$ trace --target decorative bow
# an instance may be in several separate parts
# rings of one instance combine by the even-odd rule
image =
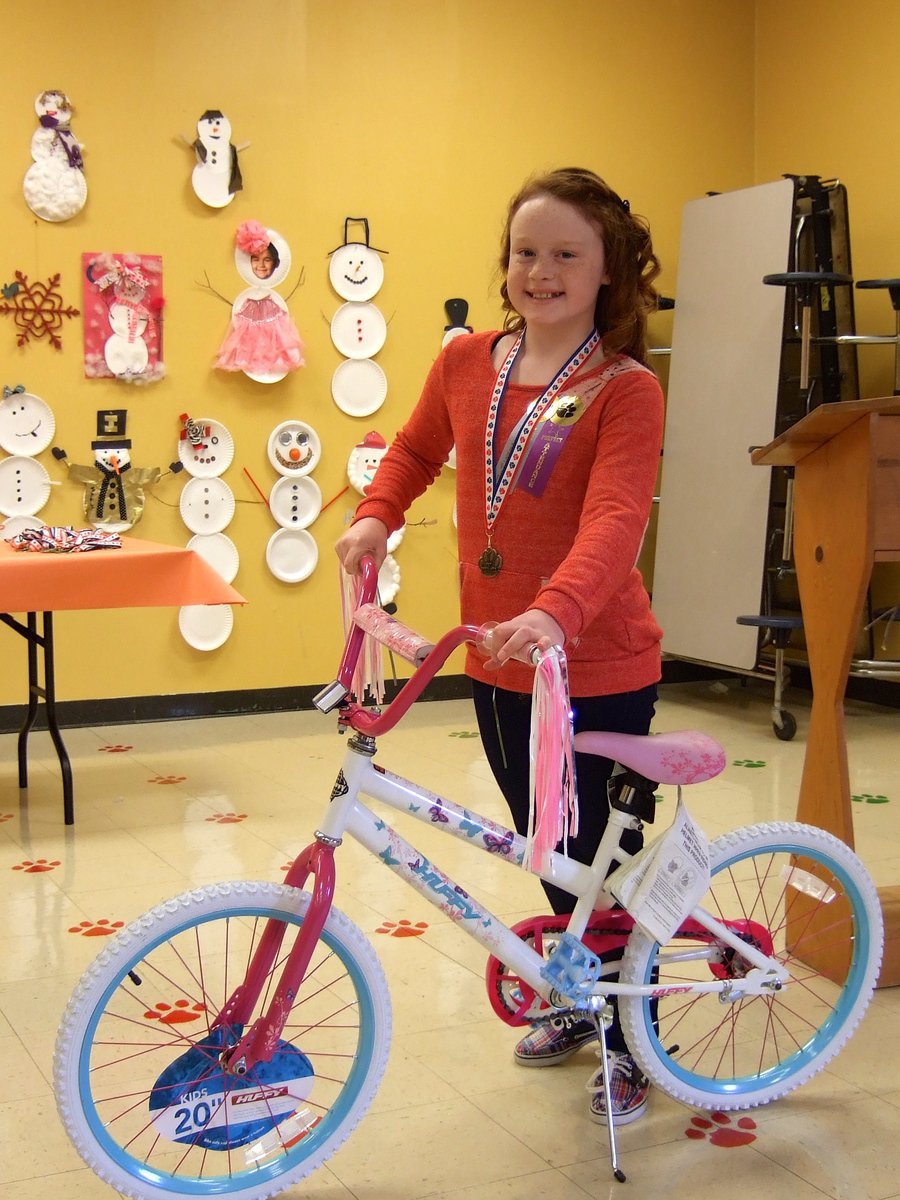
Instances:
[[[3,398],[5,399],[14,394],[25,394],[25,389],[24,385],[20,384],[14,387],[4,386],[3,391]]]

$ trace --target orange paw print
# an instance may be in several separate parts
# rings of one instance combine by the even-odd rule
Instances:
[[[110,922],[106,917],[94,922],[86,920],[74,927],[70,927],[68,931],[73,934],[80,934],[87,937],[108,936],[115,934],[118,930],[125,926],[123,921]]]
[[[386,921],[374,932],[396,937],[412,937],[421,936],[429,926],[424,922],[418,922],[414,925],[408,920],[402,919],[398,922]]]
[[[227,813],[217,813],[210,817],[206,818],[207,822],[214,822],[222,824],[239,823],[247,818],[247,814],[237,814],[233,812]]]
[[[14,814],[10,813],[0,813],[0,823],[2,823],[13,819]]]
[[[686,1137],[697,1140],[707,1140],[713,1145],[726,1148],[733,1148],[751,1143],[756,1140],[756,1133],[750,1132],[758,1128],[752,1118],[742,1117],[735,1124],[727,1113],[720,1112],[712,1112],[709,1119],[695,1115],[691,1120],[691,1125],[685,1132]]]
[[[133,745],[113,744],[98,747],[98,752],[117,753],[126,752],[134,749]]]
[[[143,1016],[149,1020],[156,1020],[165,1025],[172,1025],[191,1022],[200,1019],[200,1015],[206,1011],[205,1005],[198,1003],[191,1005],[190,1001],[181,998],[172,1006],[164,1002],[160,1002],[155,1005],[153,1010],[146,1011]]]
[[[42,858],[34,861],[26,860],[12,867],[13,870],[20,870],[29,873],[47,872],[61,865],[61,860],[47,860]]]
[[[169,775],[167,776],[158,776],[147,781],[150,783],[165,785],[170,785],[179,783],[185,781],[186,777],[184,776],[179,776]]]

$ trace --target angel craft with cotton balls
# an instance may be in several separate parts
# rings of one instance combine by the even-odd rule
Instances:
[[[35,108],[40,127],[31,138],[31,154],[34,162],[24,176],[23,195],[29,208],[41,219],[52,222],[66,221],[81,211],[87,200],[87,185],[83,170],[82,147],[70,129],[73,107],[65,93],[59,90],[49,90],[41,93],[35,100]]]
[[[288,244],[280,234],[256,221],[247,220],[238,227],[235,237],[235,265],[240,277],[252,285],[237,296],[233,303],[231,326],[215,360],[215,366],[223,370],[244,372],[249,378],[262,383],[274,383],[284,378],[288,373],[305,365],[301,337],[289,314],[286,301],[274,289],[290,272],[291,256]]]

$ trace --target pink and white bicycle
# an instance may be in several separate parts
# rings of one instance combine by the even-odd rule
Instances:
[[[112,938],[82,977],[61,1020],[53,1068],[59,1114],[80,1155],[97,1174],[124,1195],[143,1199],[224,1196],[263,1200],[305,1177],[334,1153],[364,1116],[385,1070],[391,1036],[389,987],[370,940],[333,905],[336,850],[351,836],[485,948],[488,1000],[501,1019],[514,1026],[559,1014],[592,1015],[602,1036],[613,997],[631,1053],[654,1085],[689,1105],[718,1110],[749,1108],[783,1096],[821,1070],[848,1040],[868,1005],[878,974],[884,938],[880,904],[867,870],[849,847],[820,829],[775,821],[736,830],[711,842],[702,899],[663,934],[652,922],[683,862],[669,852],[646,859],[659,876],[648,900],[642,865],[630,909],[617,907],[605,881],[613,863],[640,866],[619,847],[622,832],[653,821],[656,785],[710,778],[725,766],[721,747],[698,733],[672,733],[644,738],[598,733],[577,735],[577,748],[615,758],[622,768],[611,783],[609,827],[590,867],[552,851],[541,874],[577,897],[571,918],[541,916],[509,928],[366,806],[365,795],[520,869],[529,849],[521,836],[377,765],[376,737],[396,724],[455,647],[485,631],[461,625],[430,646],[372,604],[377,573],[365,562],[361,597],[336,681],[315,699],[322,712],[336,710],[340,731],[350,733],[342,766],[314,837],[281,883],[239,881],[198,888],[158,905]],[[349,692],[366,627],[417,667],[385,712],[363,708]],[[178,1025],[147,1018],[186,1002],[203,1020]],[[609,1127],[611,1163],[616,1177],[624,1180]],[[624,950],[620,961],[604,962],[610,952]]]

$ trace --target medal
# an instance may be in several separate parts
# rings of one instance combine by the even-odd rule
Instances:
[[[502,566],[502,557],[498,551],[489,544],[483,551],[478,560],[478,566],[480,570],[485,576],[490,577],[495,576],[499,573]]]

